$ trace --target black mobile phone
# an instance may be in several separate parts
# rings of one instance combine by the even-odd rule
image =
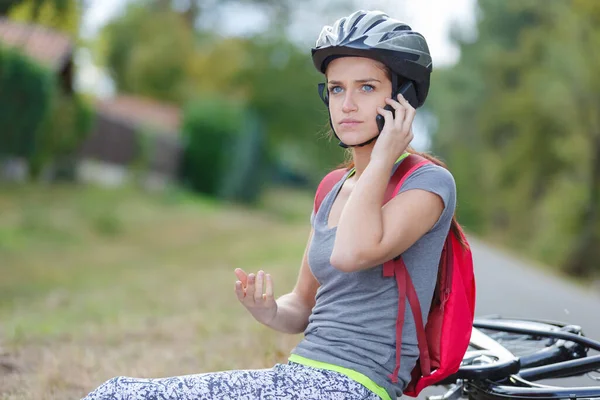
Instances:
[[[397,96],[400,92],[406,100],[416,109],[418,102],[416,90],[412,81],[406,81],[397,91],[393,93],[393,99],[397,101]],[[380,113],[376,117],[377,124],[380,132],[382,131],[385,123],[385,119]],[[384,109],[391,111],[395,118],[394,108],[389,105],[385,105]]]

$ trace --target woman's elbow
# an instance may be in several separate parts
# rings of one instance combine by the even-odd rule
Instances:
[[[347,272],[345,273],[354,272],[363,269],[361,259],[362,261],[362,257],[358,254],[354,252],[350,251],[339,252],[334,250],[330,258],[330,262],[333,267],[342,272]]]

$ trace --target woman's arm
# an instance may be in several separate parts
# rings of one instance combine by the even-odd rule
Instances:
[[[265,275],[263,271],[259,271],[258,276],[252,273],[248,275],[242,270],[238,268],[235,272],[238,278],[235,291],[240,301],[254,317],[258,321],[278,331],[294,334],[303,332],[308,324],[308,319],[314,306],[316,293],[319,284],[312,274],[307,260],[308,251],[313,233],[312,229],[302,260],[301,266],[295,287],[291,292],[280,297],[275,301],[273,297],[273,283],[269,274]],[[263,294],[264,285],[267,293]],[[266,277],[266,285],[263,282]]]
[[[309,317],[315,304],[315,298],[317,290],[320,285],[311,272],[308,262],[308,252],[313,233],[312,229],[305,250],[296,284],[292,292],[284,295],[277,299],[277,314],[269,326],[274,329],[282,332],[295,334],[304,332],[308,323]]]
[[[385,119],[385,125],[372,150],[369,164],[365,168],[358,180],[340,216],[334,247],[330,262],[335,267],[346,272],[352,272],[376,266],[404,252],[433,227],[443,211],[444,207],[442,198],[436,194],[424,190],[416,189],[406,191],[397,196],[382,207],[385,192],[395,160],[403,153],[413,138],[412,124],[416,111],[400,93],[397,101],[388,98],[385,102],[395,109],[395,115],[381,107],[377,110]]]
[[[406,250],[433,227],[443,212],[444,204],[441,197],[428,191],[416,189],[406,191],[398,195],[383,207],[382,206],[393,163],[373,159],[365,169],[356,184],[342,212],[338,225],[331,262],[334,267],[345,272],[351,272],[373,267],[391,259]]]

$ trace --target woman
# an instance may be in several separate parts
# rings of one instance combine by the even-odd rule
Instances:
[[[412,124],[416,108],[422,105],[428,93],[431,58],[424,38],[404,24],[380,12],[359,11],[324,28],[312,53],[314,64],[327,78],[327,94],[322,96],[329,108],[331,125],[342,146],[351,149],[353,166],[325,197],[318,211],[311,215],[312,228],[294,291],[275,300],[273,278],[261,270],[255,275],[236,268],[235,291],[239,300],[258,321],[278,331],[289,333],[304,333],[305,337],[293,351],[287,364],[277,364],[271,369],[227,371],[161,379],[114,378],[91,393],[86,399],[274,399],[391,399],[402,395],[418,356],[417,339],[412,315],[407,312],[402,337],[402,357],[399,370],[394,356],[396,352],[395,326],[398,307],[398,291],[395,280],[382,278],[382,263],[401,254],[413,281],[426,320],[436,282],[438,264],[444,241],[451,226],[455,207],[455,185],[451,173],[438,165],[423,166],[406,180],[397,196],[382,207],[385,191],[390,177],[401,162],[413,137]],[[411,104],[401,95],[389,98],[404,82],[413,82],[416,92]],[[378,114],[384,117],[385,123],[380,133],[376,119]],[[388,104],[395,112],[384,109]]]

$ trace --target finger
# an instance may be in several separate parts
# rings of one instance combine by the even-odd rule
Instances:
[[[263,299],[263,289],[264,277],[264,273],[263,271],[259,271],[257,277],[255,287],[254,298],[256,302],[262,301]]]
[[[412,122],[412,118],[413,120],[416,113],[416,112],[415,108],[408,102],[400,92],[397,97],[398,97],[398,101],[405,109],[405,120],[407,120],[410,116]]]
[[[399,103],[403,105],[407,110],[411,110],[410,109],[414,110],[414,108],[402,94],[403,93],[399,93],[397,97]]]
[[[412,129],[412,125],[414,118],[416,114],[416,111],[404,97],[400,92],[398,95],[399,104],[400,103],[404,109],[404,115],[402,119],[397,117],[395,122],[397,127],[403,132],[407,133]]]
[[[243,287],[246,287],[247,285],[248,276],[247,275],[245,271],[240,268],[236,268],[234,272],[237,277],[239,281],[241,281]]]
[[[272,278],[270,274],[266,274],[266,292],[264,297],[266,301],[270,301],[274,300],[274,296],[273,283]]]
[[[394,121],[394,117],[391,111],[387,110],[382,107],[378,107],[377,109],[378,113],[384,117],[385,122],[385,126],[390,126]]]
[[[395,108],[394,124],[395,127],[402,130],[403,122],[405,120],[406,112],[406,108],[401,103],[396,101],[392,99],[386,99],[386,103]]]
[[[392,114],[392,121],[393,122],[389,123],[394,129],[400,129],[401,127],[401,121],[403,121],[404,117],[404,109],[398,102],[392,103],[390,99],[386,99],[386,102],[388,102],[388,107],[392,106],[393,108],[394,106],[394,114]],[[386,119],[386,124],[388,124],[388,121]]]
[[[254,273],[250,273],[248,276],[248,283],[246,289],[247,296],[246,297],[247,302],[249,300],[252,304],[254,301],[254,295],[253,295],[255,291],[255,282],[256,278]]]
[[[398,120],[402,120],[406,112],[406,108],[405,105],[400,102],[396,101],[395,99],[387,98],[385,100],[387,104],[391,106],[395,109],[396,115],[395,119]],[[403,116],[400,119],[399,116]]]
[[[245,293],[242,286],[242,282],[238,280],[235,284],[235,291],[237,298],[242,302],[245,296]]]
[[[416,114],[407,112],[406,116],[404,120],[405,121],[400,122],[401,124],[400,128],[402,132],[405,132],[408,136],[408,134],[412,135],[412,126],[414,119],[415,115]]]

